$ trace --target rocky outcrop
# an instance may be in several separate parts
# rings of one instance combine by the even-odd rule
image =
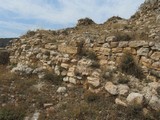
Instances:
[[[89,18],[86,18],[78,20],[77,26],[86,26],[91,25],[96,23],[91,19]]]

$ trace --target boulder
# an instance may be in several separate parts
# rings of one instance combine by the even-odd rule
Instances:
[[[112,49],[101,47],[99,51],[101,54],[105,55],[109,55],[111,50]]]
[[[116,36],[110,36],[106,38],[106,41],[109,42],[113,42],[117,40]]]
[[[56,50],[57,49],[57,45],[56,45],[52,43],[47,43],[46,45],[45,43],[45,48],[51,50]]]
[[[32,73],[35,74],[36,74],[40,73],[44,71],[43,67],[39,67],[39,68],[34,69]]]
[[[68,82],[69,81],[69,77],[64,77],[63,80],[64,82]]]
[[[149,87],[153,89],[156,89],[160,87],[160,83],[156,82],[152,82],[148,84]]]
[[[140,60],[141,64],[142,62],[142,65],[149,67],[150,67],[152,63],[152,60],[144,56],[142,56]]]
[[[156,62],[155,61],[152,65],[152,67],[156,70],[160,71],[160,61]]]
[[[137,51],[137,55],[142,56],[148,56],[149,50],[149,48],[141,48]]]
[[[57,90],[58,93],[62,93],[66,92],[67,88],[66,90],[66,87],[59,87]]]
[[[160,15],[158,15],[156,19],[156,22],[159,23],[160,23]]]
[[[152,50],[156,50],[160,51],[160,43],[156,43],[152,48]]]
[[[160,111],[160,99],[156,96],[152,96],[151,100],[149,102],[149,106],[153,109],[157,111]]]
[[[75,76],[75,72],[76,68],[73,66],[74,67],[70,67],[68,71],[67,76],[68,76],[72,77]]]
[[[100,84],[100,79],[96,77],[87,77],[88,83],[94,86],[94,87],[98,87]]]
[[[111,48],[116,48],[117,47],[119,43],[117,42],[111,42],[110,45]]]
[[[144,87],[142,91],[143,94],[146,102],[148,103],[152,97],[153,94],[154,96],[154,94],[151,88],[149,87]]]
[[[122,48],[127,47],[129,42],[127,41],[120,41],[118,47]]]
[[[35,112],[32,117],[32,118],[29,119],[31,120],[38,120],[40,116],[40,112],[39,111],[35,111]]]
[[[129,94],[126,100],[127,100],[128,104],[133,105],[142,105],[143,103],[143,95],[139,93],[135,93],[133,92]]]
[[[130,43],[129,41],[129,46],[135,48],[143,46],[149,46],[149,43],[145,41],[131,41]]]
[[[119,105],[126,107],[127,107],[127,104],[118,98],[116,98],[115,101],[116,104]]]
[[[53,103],[45,103],[43,104],[44,108],[49,108],[53,106]]]
[[[154,52],[151,56],[151,58],[154,60],[158,60],[156,61],[160,60],[160,52]]]
[[[21,74],[25,74],[29,75],[32,74],[33,71],[34,70],[26,65],[19,63],[18,62],[17,67],[15,67],[10,71],[12,72]]]
[[[119,94],[118,93],[118,87],[111,82],[107,82],[105,86],[105,90],[107,90],[110,94],[115,95]]]
[[[68,69],[69,65],[70,64],[62,63],[61,62],[61,67],[67,69]]]
[[[71,46],[63,45],[58,45],[58,51],[63,53],[72,54],[77,54],[78,50],[78,47]]]
[[[77,83],[76,79],[72,77],[70,77],[69,80],[70,83],[75,84]]]
[[[121,84],[119,85],[118,86],[118,94],[121,95],[126,95],[129,91],[129,87],[127,85],[123,85]]]

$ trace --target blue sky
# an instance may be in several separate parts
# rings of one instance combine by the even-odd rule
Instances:
[[[116,16],[125,17],[123,18],[128,18],[135,13],[140,5],[140,4],[144,2],[144,0],[0,0],[0,37],[17,37],[22,35],[26,33],[26,31],[30,30],[43,29],[59,29],[68,27],[72,27],[76,25],[78,19],[88,17],[92,19],[97,23],[101,23],[105,22],[108,18],[115,15]]]

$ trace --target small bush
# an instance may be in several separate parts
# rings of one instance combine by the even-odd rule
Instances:
[[[78,53],[77,53],[79,57],[83,57],[83,56],[88,58],[89,59],[94,60],[98,60],[96,53],[92,51],[86,49],[84,45],[84,41],[80,41],[82,42],[77,43],[78,49]]]
[[[123,55],[119,66],[122,72],[130,75],[134,75],[136,77],[140,79],[144,77],[144,75],[141,68],[137,65],[133,57],[130,53],[127,53]]]
[[[91,25],[96,23],[91,19],[89,18],[82,18],[84,19],[79,19],[77,25],[78,26],[86,26]]]
[[[62,82],[62,76],[54,74],[55,73],[48,73],[44,76],[44,80],[45,80],[52,83],[52,84],[56,85],[60,85]]]
[[[37,33],[34,31],[29,30],[28,32],[27,30],[26,36],[30,37],[35,35]]]
[[[105,79],[111,79],[113,76],[113,72],[111,71],[106,70],[106,72],[105,70],[102,74],[102,77]]]
[[[50,52],[49,51],[45,51],[45,53],[44,54],[48,56],[50,56]]]
[[[119,20],[122,20],[122,18],[118,16],[114,16],[110,18],[106,21],[108,22],[113,21],[111,22],[115,23]]]
[[[98,61],[94,61],[90,67],[95,68],[100,68],[100,65]]]
[[[0,65],[4,65],[8,64],[9,60],[9,52],[5,51],[0,51]]]
[[[86,57],[93,60],[97,60],[97,54],[96,56],[95,52],[90,51],[86,51]]]
[[[93,102],[99,99],[100,97],[98,94],[90,92],[85,92],[84,97],[84,98],[88,103]]]
[[[89,59],[94,60],[98,60],[96,53],[85,49],[81,49],[83,50],[79,53],[79,56],[83,56]]]
[[[116,36],[117,41],[128,41],[132,39],[131,36],[125,33],[118,33],[114,36]]]
[[[126,113],[128,117],[133,118],[143,118],[143,114],[142,116],[143,113],[142,110],[142,106],[139,106],[135,105],[137,106],[131,105],[127,107],[127,112]]]
[[[81,55],[83,51],[84,45],[85,42],[83,41],[81,41],[77,43],[78,51],[78,55]]]
[[[123,84],[127,84],[129,82],[129,78],[128,80],[127,76],[120,75],[119,77],[118,75],[118,83]]]
[[[158,87],[156,91],[157,91],[158,95],[160,95],[160,87]]]
[[[23,120],[25,116],[25,110],[21,108],[13,106],[6,106],[2,108],[0,108],[0,120]]]
[[[160,72],[153,70],[151,70],[151,75],[156,76],[154,77],[160,78]]]

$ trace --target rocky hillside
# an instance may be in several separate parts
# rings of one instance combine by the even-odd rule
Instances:
[[[137,27],[136,31],[143,35],[147,35],[150,41],[151,40],[158,41],[158,42],[160,41],[159,37],[160,39],[160,28],[159,30],[160,26],[160,1],[158,0],[145,0],[145,3],[141,5],[139,10],[136,14],[132,16],[130,20],[131,20],[131,24],[135,24],[133,25],[137,26]]]
[[[19,40],[15,39],[11,45],[7,47],[10,53],[10,64],[11,72],[24,76],[38,76],[40,82],[44,80],[48,80],[58,84],[61,80],[66,84],[57,88],[57,93],[64,93],[71,88],[67,87],[71,85],[78,86],[83,86],[84,90],[99,94],[103,93],[108,94],[114,97],[112,101],[116,104],[127,108],[133,106],[137,108],[138,105],[142,108],[144,116],[149,118],[158,120],[160,116],[150,115],[150,112],[160,112],[160,0],[146,0],[144,4],[142,4],[138,11],[128,20],[115,16],[109,19],[103,24],[97,24],[92,20],[88,18],[80,19],[75,27],[55,31],[53,30],[44,30],[30,31],[25,35],[21,36]],[[51,108],[55,107],[52,103]]]

